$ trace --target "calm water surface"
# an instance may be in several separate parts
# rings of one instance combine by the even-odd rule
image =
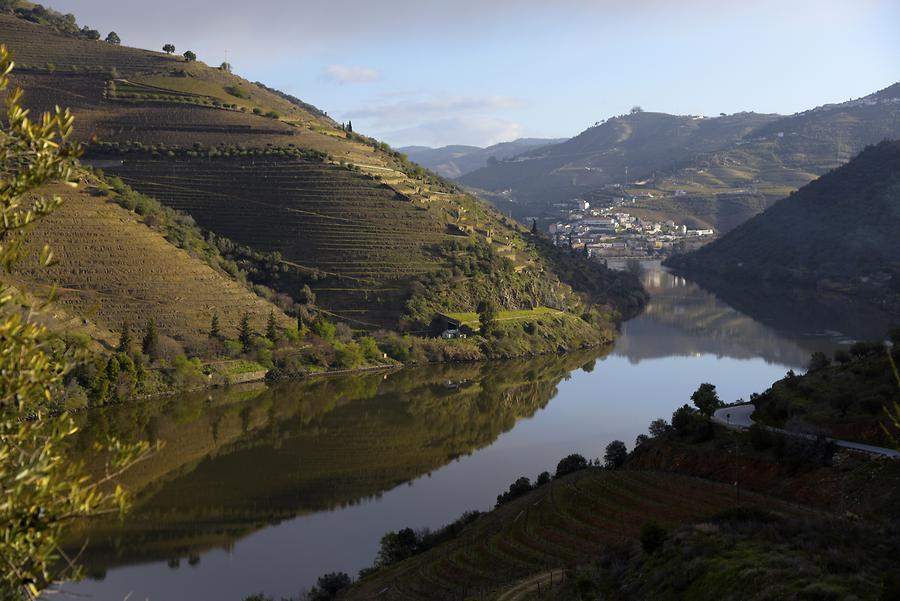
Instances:
[[[278,597],[298,594],[324,572],[339,570],[353,574],[373,562],[382,533],[404,527],[437,527],[457,518],[465,509],[491,509],[496,496],[521,474],[533,478],[572,451],[597,458],[610,440],[623,439],[629,447],[654,417],[668,417],[703,381],[715,383],[723,400],[733,401],[763,390],[790,369],[802,369],[812,350],[829,349],[852,336],[826,327],[793,332],[757,321],[684,279],[650,265],[643,276],[653,298],[643,315],[626,323],[614,350],[605,355],[589,353],[478,365],[440,366],[271,387],[257,386],[97,411],[86,418],[84,449],[93,437],[106,432],[167,442],[164,450],[131,476],[131,485],[139,490],[137,510],[124,522],[93,525],[85,559],[93,578],[65,589],[103,601],[147,598],[160,601],[237,600],[259,591]]]

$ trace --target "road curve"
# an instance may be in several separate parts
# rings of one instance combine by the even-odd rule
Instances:
[[[744,404],[729,406],[716,410],[712,417],[713,421],[731,429],[740,430],[747,429],[755,423],[751,417],[755,409],[754,404]],[[838,439],[826,438],[837,446],[877,456],[887,457],[893,459],[900,459],[900,451],[893,449]],[[803,436],[809,438],[814,438],[813,436],[766,426],[768,430],[791,436]]]

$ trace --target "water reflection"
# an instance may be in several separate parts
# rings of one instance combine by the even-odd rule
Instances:
[[[214,547],[231,548],[235,542],[260,528],[302,514],[355,505],[438,468],[495,441],[499,435],[547,404],[557,391],[557,383],[597,354],[578,353],[491,365],[439,366],[287,384],[268,388],[263,386],[195,394],[104,409],[86,416],[80,448],[90,449],[93,438],[111,433],[124,438],[166,442],[161,452],[129,473],[126,484],[139,495],[136,507],[124,522],[92,523],[85,561],[94,576],[117,564],[141,561],[191,559]]]
[[[258,386],[154,400],[87,413],[81,447],[88,458],[91,438],[112,432],[131,439],[166,440],[165,450],[128,476],[138,495],[137,509],[122,523],[102,522],[89,525],[90,543],[84,558],[96,579],[66,587],[102,601],[119,601],[132,592],[134,598],[173,601],[213,598],[238,601],[261,590],[276,597],[294,595],[324,572],[342,570],[352,573],[372,563],[382,533],[404,527],[437,527],[458,517],[465,509],[490,509],[497,494],[520,475],[533,477],[571,451],[595,458],[613,438],[629,445],[653,418],[669,416],[704,381],[715,383],[723,400],[733,401],[761,391],[788,370],[802,367],[816,344],[837,344],[835,337],[804,337],[754,318],[681,277],[655,267],[642,273],[653,298],[644,314],[626,323],[613,352],[541,357],[524,361],[429,367],[379,374],[338,377],[273,387]]]
[[[846,301],[841,305],[808,295],[792,294],[755,287],[752,294],[749,290],[715,288],[713,293],[679,275],[660,267],[658,263],[645,263],[642,267],[641,278],[652,297],[643,314],[623,325],[624,337],[617,343],[615,352],[635,362],[653,358],[707,354],[742,359],[760,357],[770,362],[801,368],[805,366],[812,352],[820,350],[829,353],[855,339],[882,335],[887,327],[887,320],[878,321],[872,311],[850,306]]]
[[[873,304],[856,300],[850,296],[807,289],[781,287],[754,282],[738,283],[707,276],[698,280],[699,284],[737,310],[784,336],[795,340],[806,348],[826,351],[838,345],[845,345],[855,340],[880,339],[892,325],[900,322],[900,316],[889,314]]]

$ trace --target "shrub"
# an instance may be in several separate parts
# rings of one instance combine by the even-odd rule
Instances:
[[[497,496],[496,506],[498,507],[503,504],[521,496],[531,491],[533,488],[529,478],[523,476],[519,478],[513,483],[509,487],[508,491]]]
[[[655,438],[662,435],[671,429],[670,428],[669,424],[664,418],[659,418],[652,421],[648,429],[650,436]]]
[[[605,450],[604,461],[605,466],[609,469],[617,469],[624,464],[628,454],[626,446],[623,441],[615,440],[608,444]]]
[[[773,443],[771,433],[763,426],[759,424],[753,424],[748,430],[751,446],[758,451],[762,451],[772,447]]]
[[[334,339],[335,337],[336,328],[334,324],[318,317],[311,326],[311,329],[316,335],[325,340],[329,341]]]
[[[642,526],[640,533],[640,540],[643,550],[649,555],[653,554],[662,547],[667,537],[666,530],[654,522],[648,522]]]
[[[715,412],[715,410],[722,406],[722,402],[719,398],[714,385],[708,383],[704,383],[692,394],[691,399],[695,405],[703,415],[709,417]]]
[[[571,454],[559,461],[556,470],[555,477],[558,478],[571,473],[587,468],[588,466],[587,460],[581,455],[576,453],[577,454]]]
[[[849,363],[852,359],[852,358],[848,351],[843,349],[840,349],[834,352],[834,360],[838,363],[843,365]]]
[[[365,363],[365,359],[362,351],[358,344],[353,342],[347,344],[335,342],[335,363],[338,368],[351,369],[359,367]]]
[[[808,371],[811,372],[819,371],[826,368],[830,365],[830,361],[824,353],[820,352],[814,352],[811,356],[808,368]]]

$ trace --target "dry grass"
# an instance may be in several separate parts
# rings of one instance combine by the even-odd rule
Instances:
[[[254,327],[262,332],[270,311],[275,311],[284,327],[292,326],[292,320],[269,302],[257,296],[225,274],[217,272],[204,262],[173,246],[161,234],[140,223],[135,215],[100,197],[94,197],[81,190],[74,192],[56,189],[52,191],[66,195],[66,201],[58,211],[42,221],[29,237],[28,247],[34,252],[47,242],[54,250],[59,263],[48,269],[37,268],[32,260],[14,273],[17,284],[30,290],[45,291],[52,285],[58,286],[58,310],[86,318],[99,325],[98,338],[113,344],[124,321],[140,328],[147,319],[154,319],[162,333],[189,345],[205,341],[213,312],[218,312],[223,334],[235,336],[243,313],[250,313]]]

